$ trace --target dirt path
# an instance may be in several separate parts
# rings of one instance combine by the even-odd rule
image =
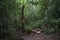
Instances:
[[[43,33],[39,30],[35,31],[34,29],[32,33],[24,33],[24,35],[22,36],[21,35],[19,32],[20,35],[17,36],[21,36],[21,37],[16,37],[18,38],[21,38],[22,37],[22,38],[22,39],[27,40],[60,40],[60,38],[59,34],[55,34],[47,35]],[[39,31],[40,31],[40,32],[39,33]],[[19,40],[20,40],[20,39],[19,39]]]
[[[25,40],[53,40],[50,35],[46,35],[42,34],[44,33],[40,34],[34,33],[36,34],[24,35],[23,38]]]

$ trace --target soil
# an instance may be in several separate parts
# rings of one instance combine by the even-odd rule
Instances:
[[[34,33],[36,34],[33,33],[29,35],[29,34],[24,35],[23,38],[25,40],[52,40],[54,39],[50,36],[52,35],[46,35],[42,33],[40,34]]]
[[[20,37],[21,38],[24,40],[60,40],[60,36],[57,34],[53,34],[47,35],[38,31],[35,31],[31,33],[27,33]],[[19,34],[18,36],[20,36]],[[38,34],[38,32],[39,32],[39,33]],[[21,40],[21,39],[20,38],[20,40]]]

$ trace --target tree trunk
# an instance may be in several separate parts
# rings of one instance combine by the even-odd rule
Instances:
[[[23,34],[24,31],[24,5],[22,5],[21,17],[21,30]]]

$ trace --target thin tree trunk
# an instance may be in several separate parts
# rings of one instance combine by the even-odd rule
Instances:
[[[22,5],[21,17],[21,30],[23,34],[24,31],[24,5]]]

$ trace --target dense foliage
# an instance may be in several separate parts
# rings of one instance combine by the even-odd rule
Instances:
[[[44,32],[48,33],[49,35],[50,33],[56,33],[57,32],[59,33],[60,31],[59,30],[60,30],[60,27],[59,26],[60,26],[60,0],[0,0],[0,36],[2,36],[3,35],[3,37],[0,37],[0,38],[4,39],[5,38],[7,40],[9,39],[9,40],[14,40],[15,37],[16,37],[16,32],[19,31],[23,30],[22,25],[23,25],[23,23],[22,23],[24,21],[24,27],[25,29],[24,29],[26,31],[28,32],[28,31],[31,31],[32,29],[39,28],[43,30]],[[24,16],[24,18],[22,18]],[[22,14],[22,13],[24,13]],[[24,20],[22,21],[22,20]],[[24,7],[23,7],[24,6]],[[24,8],[24,9],[23,8]],[[23,10],[22,10],[23,9]],[[24,15],[23,15],[24,14]],[[22,22],[21,21],[22,21]],[[21,29],[22,28],[22,29]],[[4,34],[3,33],[4,33]],[[5,36],[5,37],[4,36]]]
[[[0,0],[0,32],[1,33],[0,36],[3,36],[2,38],[4,39],[6,37],[7,39],[6,40],[10,39],[10,40],[13,40],[13,37],[15,37],[15,33],[16,33],[16,27],[17,27],[17,16],[19,14],[20,10],[19,6],[20,6],[20,3],[17,3],[17,1],[16,0]],[[4,36],[6,36],[4,37]],[[6,35],[5,35],[6,34]],[[4,36],[3,36],[4,35]]]

